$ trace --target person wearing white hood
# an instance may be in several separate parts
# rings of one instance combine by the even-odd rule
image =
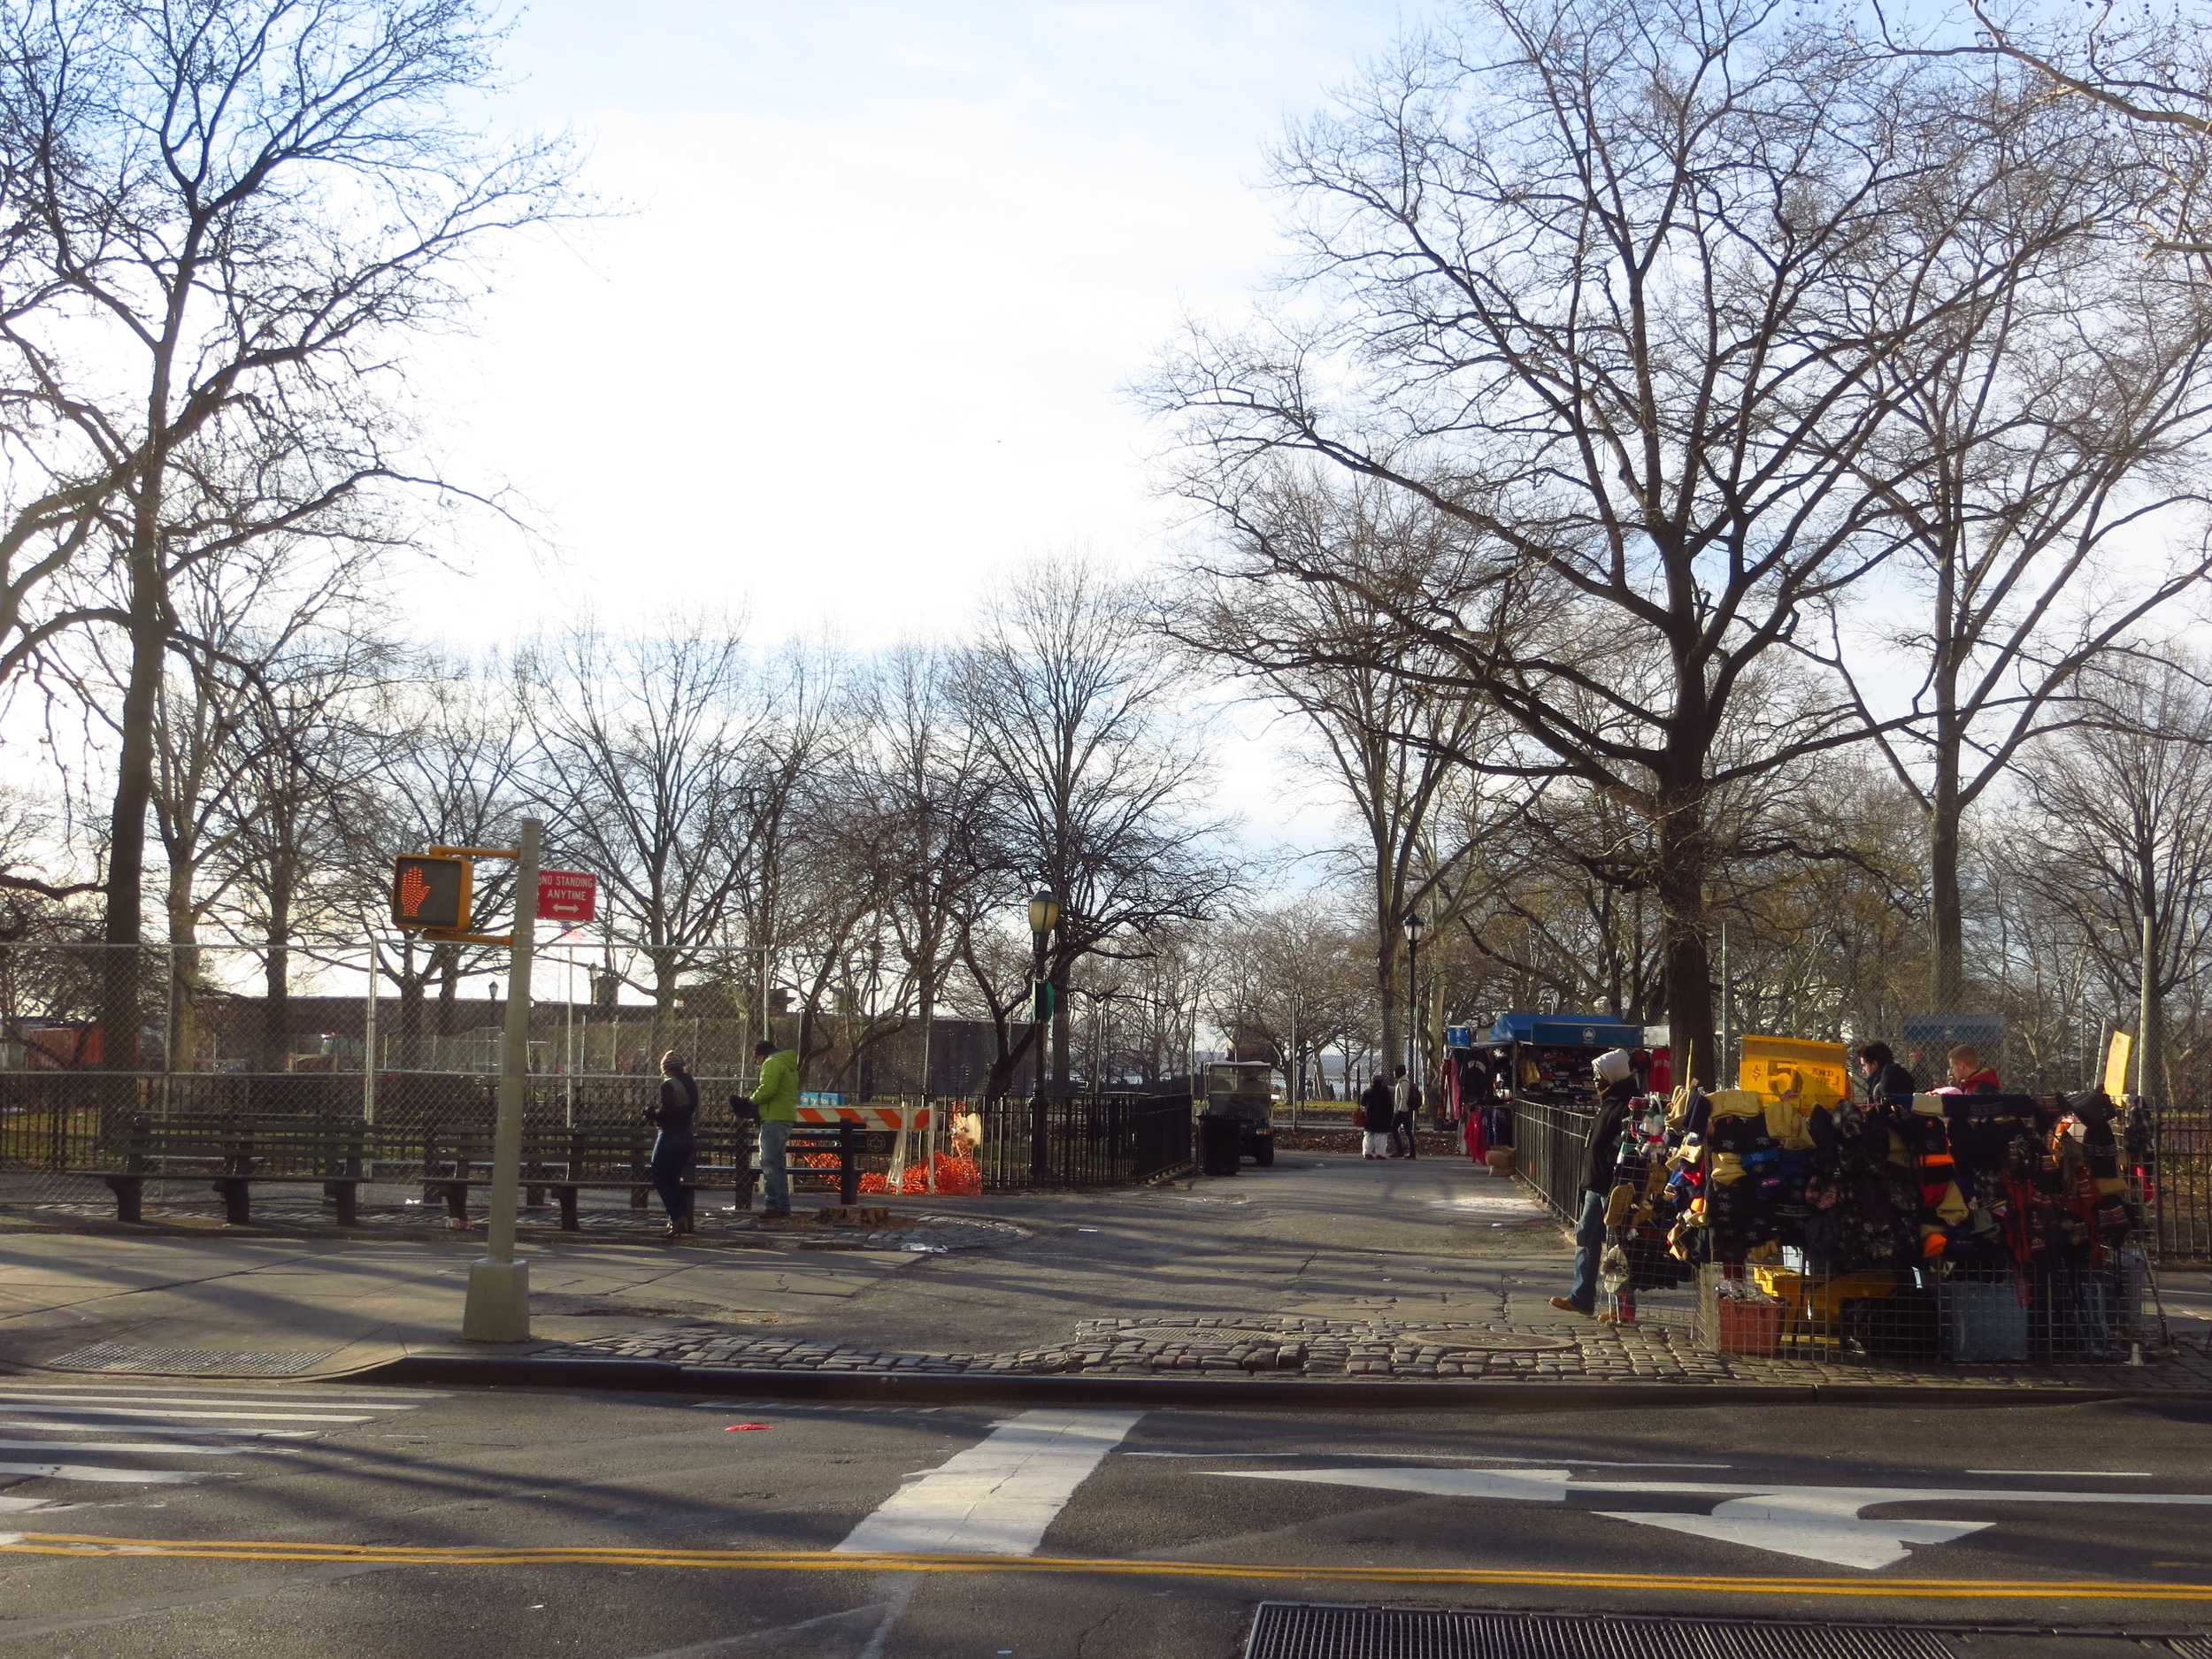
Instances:
[[[1597,1114],[1586,1136],[1583,1159],[1582,1206],[1576,1229],[1575,1282],[1569,1294],[1549,1298],[1552,1307],[1587,1317],[1594,1314],[1599,1268],[1606,1240],[1605,1217],[1618,1147],[1636,1088],[1631,1056],[1625,1049],[1616,1048],[1599,1055],[1592,1064],[1600,1091]]]

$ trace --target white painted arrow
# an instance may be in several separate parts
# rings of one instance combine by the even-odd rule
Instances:
[[[1403,1466],[1331,1469],[1205,1471],[1217,1478],[1302,1481],[1452,1497],[1485,1497],[1557,1502],[1571,1492],[1731,1496],[1707,1516],[1640,1511],[1593,1511],[1604,1517],[1847,1567],[1874,1570],[1906,1558],[1910,1545],[1946,1543],[1985,1529],[1994,1523],[1859,1517],[1865,1507],[1921,1502],[2212,1505],[2212,1495],[2147,1493],[2095,1493],[1946,1487],[1822,1486],[1756,1481],[1710,1482],[1574,1479],[1565,1469],[1494,1471]]]

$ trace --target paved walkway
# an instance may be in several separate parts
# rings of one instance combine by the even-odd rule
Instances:
[[[1765,1360],[1697,1352],[1686,1327],[1686,1293],[1645,1299],[1647,1322],[1625,1328],[1563,1317],[1547,1303],[1566,1278],[1567,1241],[1525,1188],[1457,1159],[1379,1164],[1300,1153],[1272,1171],[1105,1194],[939,1201],[935,1211],[972,1224],[948,1228],[911,1210],[872,1233],[824,1227],[739,1233],[693,1247],[557,1233],[530,1243],[535,1343],[493,1350],[457,1341],[468,1264],[482,1248],[467,1237],[354,1238],[57,1232],[0,1215],[0,1364],[182,1374],[338,1375],[414,1355],[618,1356],[746,1369],[1116,1376],[1237,1374],[1278,1379],[1657,1381],[1662,1383],[2212,1389],[2212,1290],[2201,1274],[2169,1276],[2167,1306],[2183,1341],[2177,1356],[2154,1363],[2016,1371],[1976,1366],[1909,1371],[1850,1361]],[[914,1248],[917,1239],[955,1239],[975,1248]]]

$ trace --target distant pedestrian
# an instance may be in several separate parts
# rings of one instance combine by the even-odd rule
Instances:
[[[764,1188],[764,1215],[767,1217],[787,1217],[791,1213],[787,1146],[796,1120],[799,1090],[795,1053],[764,1040],[755,1045],[755,1056],[759,1067],[757,1086],[751,1098],[759,1116],[759,1154]]]
[[[670,1219],[665,1233],[671,1238],[693,1233],[692,1190],[683,1179],[695,1152],[695,1120],[700,1099],[696,1080],[690,1075],[686,1060],[673,1050],[663,1056],[658,1102],[645,1109],[643,1118],[657,1130],[650,1157],[650,1177]]]
[[[1999,1075],[1993,1068],[1984,1065],[1975,1048],[1970,1045],[1962,1044],[1952,1048],[1947,1056],[1949,1089],[1971,1094],[1993,1094],[2001,1092]]]
[[[1894,1059],[1893,1051],[1887,1044],[1878,1041],[1862,1045],[1858,1051],[1863,1079],[1870,1101],[1881,1101],[1899,1094],[1910,1095],[1919,1091],[1912,1072]]]
[[[1401,1064],[1394,1069],[1393,1088],[1393,1111],[1391,1119],[1392,1156],[1414,1157],[1417,1156],[1415,1140],[1417,1114],[1420,1100],[1418,1087],[1410,1080],[1406,1065]]]
[[[1380,1161],[1390,1155],[1390,1125],[1394,1106],[1392,1089],[1386,1077],[1378,1071],[1359,1098],[1364,1128],[1363,1157]]]

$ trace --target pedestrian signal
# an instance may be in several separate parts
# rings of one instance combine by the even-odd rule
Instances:
[[[395,858],[391,892],[391,921],[396,927],[458,932],[467,926],[471,913],[472,864],[462,857],[410,855]]]

